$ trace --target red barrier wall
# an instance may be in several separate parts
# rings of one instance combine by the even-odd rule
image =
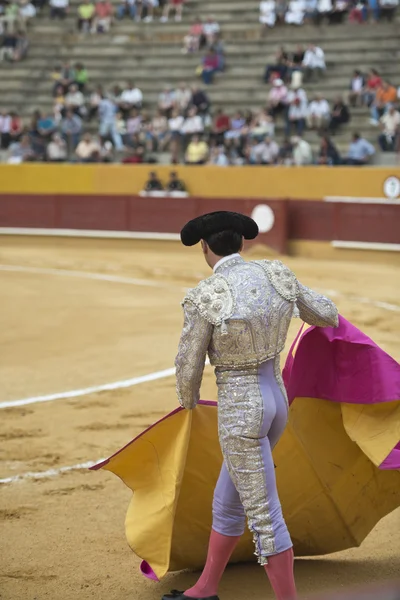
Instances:
[[[259,236],[258,241],[267,244],[281,253],[285,251],[287,239],[328,241],[337,240],[400,244],[400,204],[372,204],[299,200],[215,198],[190,197],[186,198],[160,197],[143,197],[127,195],[114,196],[68,195],[13,195],[2,194],[0,198],[0,227],[62,229],[167,233],[177,233],[186,221],[200,214],[217,210],[234,210],[250,215],[255,207],[265,203],[274,211],[275,221],[272,230]]]

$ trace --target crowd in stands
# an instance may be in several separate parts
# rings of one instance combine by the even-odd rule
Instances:
[[[262,35],[266,35],[268,30],[279,24],[295,25],[299,26],[308,23],[319,25],[325,22],[329,24],[341,24],[347,19],[352,23],[364,23],[369,20],[375,22],[384,19],[392,22],[396,10],[399,4],[399,0],[261,0],[260,5],[260,13],[259,20],[262,26]]]
[[[32,160],[86,162],[112,162],[116,160],[128,164],[157,162],[157,153],[170,153],[172,163],[184,162],[188,164],[243,165],[367,164],[375,152],[374,147],[358,133],[353,134],[346,156],[341,156],[332,139],[343,126],[350,123],[353,108],[361,106],[370,111],[371,123],[381,128],[377,140],[382,151],[400,151],[400,119],[398,90],[372,69],[368,75],[356,70],[350,80],[348,95],[338,95],[332,103],[319,93],[310,96],[306,89],[308,82],[320,83],[327,71],[324,49],[311,43],[307,47],[299,46],[291,53],[282,47],[277,51],[274,62],[266,66],[264,80],[269,87],[265,104],[259,111],[242,110],[228,115],[222,110],[213,110],[208,94],[198,86],[190,87],[184,82],[176,89],[166,84],[159,95],[156,111],[151,113],[140,88],[133,82],[107,89],[102,86],[90,87],[88,71],[82,63],[72,64],[68,62],[54,68],[51,74],[53,110],[45,114],[41,111],[35,112],[28,127],[15,112],[0,111],[1,148],[8,151],[9,162]],[[81,31],[108,32],[114,17],[151,21],[156,8],[162,11],[162,20],[167,20],[173,8],[177,20],[181,20],[183,2],[171,0],[128,0],[116,6],[116,15],[110,0],[83,0],[78,9],[78,26]],[[212,83],[216,73],[225,71],[226,62],[219,23],[212,17],[194,22],[184,40],[183,53],[205,52],[196,72],[206,86]],[[260,19],[267,28],[279,22],[296,24],[326,16],[332,23],[332,13],[339,10],[350,12],[350,3],[338,0],[332,5],[331,0],[317,0],[314,4],[309,0],[266,0],[260,3]],[[29,0],[9,0],[2,13],[0,23],[5,23],[6,37],[18,40],[19,44],[26,39],[25,32],[28,16],[21,17],[21,9],[31,4]],[[64,19],[69,11],[69,0],[49,0],[51,19]],[[0,48],[0,59],[17,60],[21,47],[16,45],[11,52],[6,47]],[[319,150],[313,153],[306,134],[310,129],[318,133],[320,140]],[[381,16],[390,5],[384,0],[376,7],[375,17]],[[98,122],[96,135],[88,134],[88,124]],[[285,139],[280,144],[275,131],[282,126]],[[46,0],[34,0],[39,11]],[[367,5],[372,11],[372,0]]]

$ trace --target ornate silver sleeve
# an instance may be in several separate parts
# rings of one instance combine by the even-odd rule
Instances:
[[[299,291],[297,299],[297,306],[299,310],[300,318],[308,324],[323,327],[329,326],[336,327],[338,326],[338,311],[335,304],[331,300],[324,296],[299,283],[298,284]]]
[[[201,383],[203,374],[207,350],[211,339],[212,333],[213,325],[203,318],[198,310],[192,303],[187,301],[183,304],[184,312],[184,324],[179,344],[178,353],[175,360],[176,374],[176,384],[178,399],[181,406],[187,409],[193,409],[199,400]]]

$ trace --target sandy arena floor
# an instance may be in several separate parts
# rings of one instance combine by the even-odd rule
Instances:
[[[208,273],[197,248],[189,251],[173,243],[166,243],[2,238],[0,248],[0,390],[0,403],[109,383],[172,368],[182,321],[180,302],[186,288]],[[139,561],[130,551],[124,539],[124,519],[130,493],[112,474],[76,469],[50,477],[25,479],[0,485],[0,600],[155,600],[172,587],[182,589],[195,579],[191,573],[170,575],[159,585],[146,581],[138,572]],[[1,409],[1,479],[70,466],[107,457],[176,405],[173,376],[129,388]],[[304,284],[334,293],[341,313],[357,325],[395,358],[400,359],[399,269],[395,265],[291,259],[287,261]],[[400,513],[399,509],[382,521],[360,548],[318,560],[298,560],[296,567],[299,590],[303,594],[396,577],[400,569]],[[220,593],[224,600],[272,599],[267,578],[258,566],[246,565],[227,570]],[[214,400],[216,394],[212,373],[208,367],[201,397]],[[294,321],[291,339],[300,324]],[[261,258],[260,248],[250,254]]]

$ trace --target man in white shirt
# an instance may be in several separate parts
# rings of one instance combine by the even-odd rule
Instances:
[[[79,90],[77,85],[71,85],[68,93],[65,97],[65,103],[67,107],[71,107],[75,113],[82,117],[86,114],[85,99],[83,94]]]
[[[317,79],[325,74],[326,67],[324,51],[319,47],[315,46],[314,44],[310,44],[308,48],[305,53],[304,59],[302,65],[304,69],[305,75],[305,81],[312,79]]]
[[[389,22],[393,21],[394,16],[397,8],[399,5],[399,0],[380,0],[379,5],[380,5],[381,15],[381,19],[386,18]]]
[[[273,28],[276,22],[276,5],[275,0],[262,0],[260,3],[260,13],[259,20],[263,27],[262,34],[266,34],[267,28]]]
[[[192,92],[190,88],[186,83],[182,82],[179,87],[175,91],[175,105],[178,109],[185,112],[191,100]]]
[[[20,28],[22,31],[26,31],[29,21],[36,16],[36,8],[32,3],[27,0],[21,0],[20,5],[19,12]]]
[[[92,136],[87,132],[79,143],[75,151],[75,153],[79,162],[95,162],[99,160],[100,152],[100,146],[98,142],[92,139]]]
[[[285,22],[288,24],[298,25],[302,25],[304,20],[306,6],[304,0],[290,0],[287,11],[285,15]]]
[[[285,134],[288,138],[291,134],[292,127],[296,127],[296,132],[299,136],[303,133],[306,123],[306,119],[308,112],[308,99],[305,90],[301,88],[295,88],[288,93],[287,102],[289,107],[287,117]]]
[[[400,136],[400,113],[391,105],[390,105],[387,112],[380,118],[380,123],[382,131],[378,139],[379,144],[383,152],[393,152],[395,149],[396,136]]]
[[[212,17],[208,17],[206,21],[203,26],[203,33],[207,39],[207,43],[210,45],[214,42],[217,35],[220,31],[220,27],[216,20]]]
[[[64,19],[67,15],[69,8],[69,0],[49,0],[50,9],[50,18],[53,19],[59,18]]]
[[[120,100],[120,108],[125,118],[126,118],[132,108],[140,109],[142,105],[143,99],[143,95],[140,89],[132,82],[128,82],[124,91],[122,92]]]
[[[181,133],[186,136],[190,136],[194,134],[201,133],[204,131],[204,127],[202,119],[197,113],[196,108],[192,107],[188,112],[188,116],[185,120],[183,124],[181,129]]]
[[[320,129],[325,127],[329,123],[330,117],[330,109],[329,104],[326,99],[323,98],[321,94],[317,94],[314,100],[310,103],[308,107],[307,120],[307,126],[311,129]]]
[[[313,163],[313,157],[311,147],[309,143],[304,140],[299,136],[295,136],[291,138],[291,142],[293,149],[293,156],[294,164],[298,166],[309,165]]]

